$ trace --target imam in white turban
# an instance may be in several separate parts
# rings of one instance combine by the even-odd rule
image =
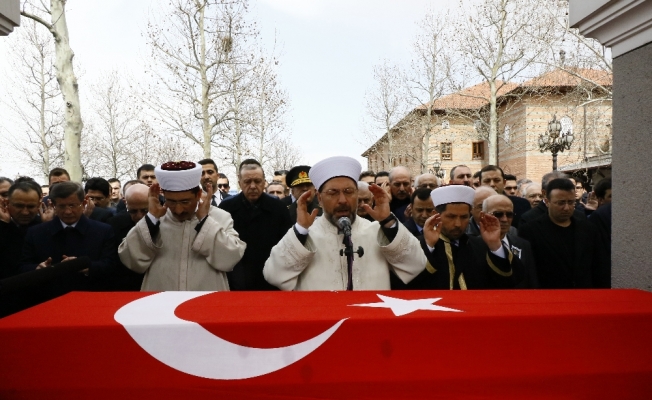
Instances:
[[[475,190],[467,186],[461,185],[448,185],[450,186],[445,186],[434,189],[431,193],[432,200],[435,207],[446,204],[453,203],[466,203],[473,207],[473,205]]]
[[[310,170],[309,174],[313,184],[319,191],[324,183],[333,178],[338,177],[347,177],[351,179],[357,184],[362,168],[360,163],[353,158],[344,156],[335,156],[323,160],[315,164]]]
[[[202,172],[202,166],[189,161],[183,161],[179,162],[169,162],[155,168],[155,174],[158,182],[162,190],[178,192],[190,190],[199,186]]]

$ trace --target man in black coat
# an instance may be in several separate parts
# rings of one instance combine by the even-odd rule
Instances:
[[[480,182],[481,186],[490,186],[499,194],[505,194],[504,190],[506,182],[505,175],[503,171],[500,167],[492,165],[487,165],[480,170]],[[530,203],[524,198],[508,195],[507,197],[511,200],[514,206],[514,217],[512,225],[515,227],[519,227],[520,218],[531,209]]]
[[[234,291],[243,290],[279,290],[264,279],[262,272],[265,263],[274,247],[293,225],[287,208],[281,201],[276,198],[264,193],[265,179],[262,167],[256,160],[249,159],[242,162],[239,168],[238,179],[242,192],[222,201],[218,207],[231,214],[234,224],[234,228],[238,233],[240,237],[247,245],[244,255],[231,272],[227,273],[230,290]]]
[[[113,229],[115,235],[114,248],[115,254],[117,254],[119,246],[128,233],[136,224],[141,219],[146,215],[148,211],[149,201],[148,197],[149,191],[148,187],[140,183],[129,186],[125,193],[125,197],[126,211],[117,214],[107,222]],[[111,290],[122,291],[139,291],[141,288],[144,274],[139,274],[126,267],[118,259],[116,264],[115,273],[111,280]]]
[[[547,186],[546,197],[548,205],[548,212],[522,226],[519,230],[519,235],[530,242],[537,263],[538,281],[540,287],[550,289],[573,288],[610,288],[610,269],[596,228],[585,219],[576,218],[574,214],[575,208],[575,188],[572,182],[566,178],[558,178],[550,181]]]
[[[42,196],[41,187],[33,179],[26,177],[17,178],[15,183],[11,185],[8,191],[8,197],[6,201],[0,200],[0,280],[20,273],[19,266],[22,256],[22,250],[26,234],[28,229],[41,223],[39,212],[45,212],[41,200]],[[52,219],[52,209],[50,208],[46,218]]]
[[[46,222],[29,229],[25,238],[23,253],[20,269],[26,271],[49,267],[53,264],[83,256],[87,256],[92,260],[90,268],[82,273],[67,276],[53,283],[50,294],[52,298],[70,291],[82,291],[105,290],[107,283],[105,278],[111,275],[116,263],[113,244],[114,235],[113,231],[109,225],[88,219],[82,214],[86,203],[83,189],[79,184],[72,182],[60,182],[50,190],[50,198],[53,203],[55,215],[52,221]]]
[[[431,217],[435,212],[435,210],[430,193],[432,189],[424,188],[414,190],[411,196],[411,217],[405,220],[404,225],[415,237],[419,237],[422,235],[423,227],[427,219]]]
[[[517,227],[520,230],[522,226],[535,219],[539,218],[540,216],[548,214],[548,207],[546,203],[546,198],[547,186],[550,181],[554,179],[560,179],[562,178],[569,179],[567,174],[559,171],[553,171],[546,174],[542,177],[541,188],[541,192],[543,199],[534,207],[522,215]],[[587,219],[585,213],[576,208],[573,215],[576,219],[583,220]]]
[[[480,219],[481,235],[477,237],[468,236],[465,232],[470,216],[470,211],[473,204],[474,190],[466,186],[454,185],[435,189],[431,195],[437,212],[426,221],[421,239],[422,248],[428,260],[427,268],[405,286],[396,285],[396,280],[392,280],[392,289],[485,289],[514,288],[523,278],[524,269],[518,257],[515,257],[500,239],[500,224],[497,218],[489,214],[483,214]]]
[[[514,216],[513,209],[513,204],[507,196],[503,195],[494,195],[485,199],[482,204],[482,212],[488,214],[495,216],[500,222],[501,234],[501,240],[514,256],[519,258],[524,268],[522,274],[518,274],[523,277],[521,281],[517,282],[515,288],[538,288],[536,265],[532,249],[528,241],[517,236],[517,230],[511,225]]]

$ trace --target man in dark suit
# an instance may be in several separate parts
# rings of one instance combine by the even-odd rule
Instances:
[[[520,259],[523,266],[523,273],[518,276],[522,276],[522,280],[516,284],[515,288],[538,288],[536,267],[535,260],[529,242],[517,236],[515,228],[511,225],[514,216],[513,209],[513,204],[509,198],[504,195],[493,195],[484,200],[482,206],[482,212],[495,216],[500,221],[501,240],[504,244],[512,253],[512,254]]]
[[[100,177],[88,179],[84,187],[87,203],[84,213],[89,219],[106,223],[111,218],[115,215],[116,209],[109,206],[111,198],[110,197],[112,189],[108,181]]]
[[[126,211],[117,214],[107,222],[113,229],[115,235],[114,246],[115,255],[117,254],[119,246],[128,233],[136,224],[141,219],[147,214],[149,205],[149,191],[147,186],[141,183],[136,183],[127,188],[124,199],[126,206]],[[144,275],[133,271],[117,260],[115,273],[111,280],[111,290],[122,291],[140,291]]]
[[[465,233],[470,236],[480,236],[480,227],[478,222],[480,219],[482,211],[482,205],[485,199],[498,193],[495,190],[488,186],[481,186],[475,189],[473,204],[471,211],[471,217],[467,226]]]
[[[522,215],[517,227],[520,230],[522,226],[535,219],[548,214],[548,209],[546,196],[548,183],[554,179],[560,179],[562,178],[569,179],[567,174],[559,171],[553,171],[546,174],[542,177],[541,187],[540,191],[543,198],[537,205]],[[577,219],[581,219],[585,220],[586,216],[584,212],[575,209],[574,216]]]
[[[231,196],[221,190],[218,190],[218,180],[220,175],[216,163],[211,159],[204,159],[197,162],[202,166],[201,184],[202,188],[205,192],[208,192],[208,185],[212,186],[213,190],[213,195],[210,201],[213,206],[217,207],[223,199]]]
[[[0,279],[9,277],[18,274],[24,240],[28,229],[41,223],[41,218],[38,214],[41,210],[41,201],[42,195],[41,188],[35,181],[28,177],[20,177],[9,187],[7,200],[0,200]],[[49,219],[53,217],[48,213]]]
[[[234,224],[234,229],[238,232],[240,239],[246,243],[247,247],[242,258],[228,274],[229,287],[231,291],[246,290],[277,290],[277,288],[268,283],[264,278],[262,273],[264,265],[274,247],[293,225],[287,208],[280,200],[265,193],[265,177],[261,164],[255,160],[249,159],[241,163],[238,174],[239,185],[242,190],[239,194],[223,200],[218,207],[230,213]]]
[[[50,289],[50,296],[54,297],[73,291],[104,290],[106,282],[105,278],[111,274],[115,264],[113,241],[114,236],[113,231],[109,225],[89,219],[83,215],[86,202],[83,189],[79,184],[72,182],[60,182],[50,190],[50,197],[53,203],[55,216],[51,221],[40,224],[28,230],[23,249],[23,256],[20,269],[26,271],[49,267],[53,264],[83,256],[88,256],[92,261],[90,268],[82,273],[67,276],[55,282]]]
[[[406,219],[404,223],[405,227],[416,237],[422,236],[424,222],[436,212],[431,197],[431,189],[423,188],[414,190],[411,196],[411,217]]]
[[[480,170],[480,182],[481,186],[490,186],[499,194],[505,194],[504,192],[506,181],[504,172],[500,167],[492,165],[487,165]],[[526,199],[519,197],[508,195],[507,197],[511,200],[514,205],[514,215],[513,226],[518,227],[521,216],[531,209],[531,205]]]
[[[567,178],[552,179],[548,184],[546,190],[546,198],[548,205],[548,213],[529,222],[519,229],[519,235],[530,242],[537,263],[538,281],[541,288],[555,289],[564,288],[610,288],[610,270],[595,226],[584,219],[576,218],[574,214],[575,208],[575,188],[573,183]]]

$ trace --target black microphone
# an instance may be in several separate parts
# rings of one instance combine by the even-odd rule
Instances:
[[[349,218],[347,217],[342,217],[338,219],[338,225],[339,229],[343,232],[345,236],[351,236],[351,222]]]

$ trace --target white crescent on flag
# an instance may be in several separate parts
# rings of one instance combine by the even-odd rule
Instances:
[[[175,369],[188,374],[209,379],[231,380],[246,379],[268,374],[286,367],[307,356],[324,343],[340,326],[347,319],[342,319],[327,330],[315,337],[300,343],[285,347],[264,349],[238,345],[227,341],[213,334],[197,323],[180,319],[174,313],[177,307],[187,301],[213,292],[183,292],[175,291],[157,293],[131,302],[120,308],[114,315],[114,319],[123,326],[136,343],[154,358]]]

